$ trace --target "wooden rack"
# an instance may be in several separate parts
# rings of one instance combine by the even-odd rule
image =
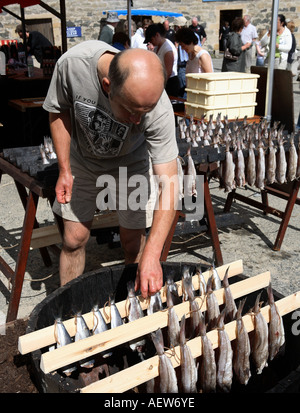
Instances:
[[[44,373],[50,373],[60,368],[94,355],[147,334],[159,328],[166,327],[168,322],[168,311],[164,310],[153,314],[85,339],[51,351],[41,354],[40,367]],[[133,366],[91,384],[81,389],[81,393],[117,393],[124,392],[150,380],[159,375],[159,357],[155,356]],[[54,325],[33,332],[19,338],[19,351],[23,354],[49,346],[55,343]],[[271,273],[267,272],[248,278],[230,285],[233,298],[237,299],[267,287],[271,280]],[[275,302],[282,316],[300,307],[300,291]],[[242,261],[236,261],[217,268],[220,278],[223,279],[227,268],[229,267],[229,277],[241,274],[243,270]],[[187,342],[194,358],[201,356],[201,337],[197,337]],[[183,302],[173,307],[179,319],[185,314],[186,318],[190,317],[189,310],[189,302]],[[234,321],[224,325],[231,341],[236,338],[236,324]],[[253,317],[248,313],[242,318],[248,333],[254,329]],[[211,341],[214,349],[218,347],[218,330],[212,330],[206,334]],[[176,346],[171,360],[174,367],[180,366],[180,347]],[[71,336],[75,336],[75,326],[74,319],[69,319],[63,322]],[[127,317],[127,307],[126,300],[116,304],[122,317]],[[214,291],[219,304],[224,304],[224,288]],[[82,315],[91,330],[93,323],[93,312]],[[206,300],[202,297],[195,297],[202,311],[206,311]],[[267,322],[269,322],[269,306],[264,306],[261,311]],[[199,287],[199,280],[197,274],[193,278],[193,284],[196,291]],[[143,309],[147,308],[147,302],[139,297]],[[164,287],[161,292],[163,302],[167,301]],[[181,281],[177,282],[179,295],[182,295]],[[206,271],[203,275],[207,281],[212,271]],[[105,311],[109,316],[106,322],[110,321],[109,306]]]
[[[275,241],[273,245],[273,250],[278,251],[280,250],[289,222],[295,204],[300,205],[300,199],[298,196],[300,185],[300,180],[295,180],[287,184],[280,185],[276,184],[266,186],[264,190],[261,190],[261,197],[262,201],[260,202],[245,196],[239,193],[235,189],[230,192],[227,197],[224,208],[224,213],[229,212],[233,201],[235,199],[261,210],[266,214],[270,214],[279,218],[281,221]],[[278,209],[269,205],[268,198],[269,194],[287,201],[284,212]]]
[[[26,354],[41,348],[49,346],[55,343],[54,325],[32,332],[23,336],[19,337],[18,348],[21,354]],[[242,260],[238,260],[229,264],[218,267],[218,273],[221,279],[224,277],[227,267],[230,266],[228,274],[231,277],[243,273],[243,265]],[[65,326],[71,337],[75,335],[76,330],[75,329],[74,318],[63,321]],[[127,309],[126,300],[116,303],[116,305],[122,318],[126,317],[128,313]],[[90,313],[82,314],[89,328],[92,329],[93,325],[93,312],[88,312]],[[108,306],[105,311],[109,318],[107,319],[102,308],[100,310],[108,324],[110,321],[110,309]],[[142,309],[145,310],[148,306],[148,302],[140,296],[138,298],[140,301]],[[193,279],[193,284],[195,289],[199,288],[199,284],[198,277],[194,276]],[[161,294],[162,302],[166,302],[165,288],[161,288]],[[181,281],[176,282],[178,290],[179,295],[182,295]],[[203,273],[203,274],[206,279],[211,275],[209,270]]]

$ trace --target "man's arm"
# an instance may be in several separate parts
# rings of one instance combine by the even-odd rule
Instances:
[[[211,57],[208,54],[204,53],[199,59],[201,63],[202,71],[205,73],[213,72],[212,61]]]
[[[71,130],[71,121],[69,111],[67,111],[60,113],[50,113],[49,116],[51,134],[57,155],[59,170],[59,176],[56,185],[56,196],[58,202],[64,204],[70,202],[72,193],[73,179],[71,172],[70,161],[70,152]]]
[[[165,54],[164,58],[164,62],[167,76],[167,79],[169,79],[172,73],[174,61],[174,55],[173,51],[169,51]]]
[[[163,284],[163,277],[160,259],[164,244],[169,232],[174,219],[177,206],[178,196],[178,186],[177,163],[176,159],[168,163],[153,166],[153,173],[164,183],[161,188],[158,204],[154,212],[153,223],[143,253],[139,262],[137,274],[136,289],[140,288],[142,296],[145,298],[150,295],[154,294],[162,288]]]

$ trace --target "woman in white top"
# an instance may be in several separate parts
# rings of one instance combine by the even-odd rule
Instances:
[[[277,23],[277,32],[276,43],[275,56],[274,69],[287,69],[287,64],[288,54],[292,46],[292,36],[290,30],[286,27],[285,16],[279,13]],[[262,46],[269,45],[270,41],[270,31],[263,36],[260,42]]]
[[[180,29],[176,32],[176,40],[182,48],[184,50],[188,53],[189,59],[186,65],[186,73],[208,73],[213,72],[213,65],[211,57],[209,53],[204,49],[198,45],[198,40],[193,30],[184,27]]]
[[[154,51],[158,56],[164,65],[166,72],[167,81],[165,89],[168,95],[174,96],[178,96],[180,84],[179,86],[178,72],[177,69],[178,55],[177,50],[174,45],[171,41],[165,38],[166,31],[163,25],[159,23],[160,24],[151,24],[147,29],[145,35],[145,39],[144,43],[151,43],[154,47]]]

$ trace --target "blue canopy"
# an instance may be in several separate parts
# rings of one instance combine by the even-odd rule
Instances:
[[[154,10],[140,9],[131,9],[131,15],[153,16],[162,16],[177,17],[182,16],[182,13],[178,13],[165,11]],[[109,10],[109,12],[117,12],[118,16],[121,15],[127,15],[128,11],[127,9],[123,9],[121,10]],[[105,10],[102,14],[106,14]]]

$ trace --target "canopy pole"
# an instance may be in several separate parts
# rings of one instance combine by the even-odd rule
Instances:
[[[273,86],[274,74],[275,54],[276,48],[277,26],[278,12],[279,4],[279,0],[273,0],[272,13],[272,21],[271,30],[270,47],[268,59],[267,81],[266,88],[265,114],[266,121],[271,121],[272,115],[272,104]]]
[[[132,32],[131,23],[131,1],[133,0],[127,0],[127,12],[128,28],[128,34],[130,42],[131,44],[131,30]]]
[[[27,62],[28,53],[27,46],[27,40],[26,31],[25,14],[24,9],[21,5],[20,7],[20,11],[22,26],[23,41],[25,54],[26,60],[26,64]]]
[[[67,36],[66,31],[67,33],[66,20],[66,13],[65,0],[60,0],[60,6],[61,24],[61,29],[62,47],[62,53],[65,53],[67,50]]]

